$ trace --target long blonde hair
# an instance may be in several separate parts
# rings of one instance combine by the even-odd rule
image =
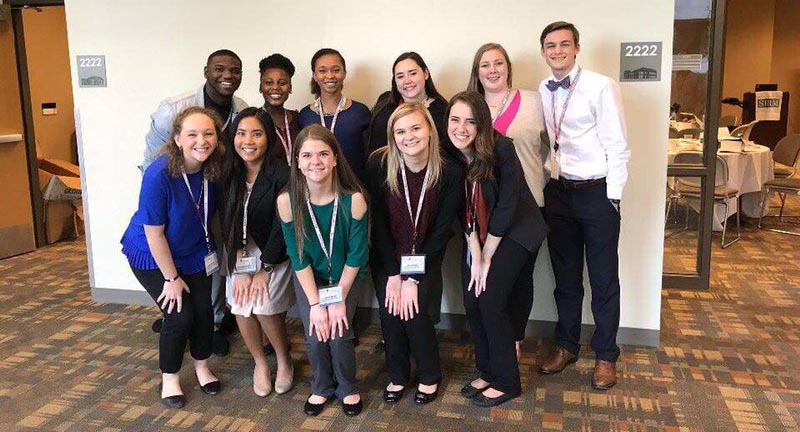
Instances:
[[[336,164],[333,169],[332,174],[333,187],[336,194],[345,194],[361,193],[366,199],[367,194],[350,167],[333,133],[325,127],[315,123],[304,128],[296,137],[292,151],[290,170],[290,178],[285,190],[288,190],[295,233],[297,250],[302,253],[304,240],[307,234],[305,223],[307,207],[306,202],[308,198],[308,186],[305,176],[299,169],[298,161],[302,144],[306,141],[312,139],[322,141],[330,147],[336,160]]]
[[[391,192],[395,194],[400,194],[398,178],[403,167],[401,161],[403,156],[398,147],[393,132],[394,126],[398,120],[414,113],[420,113],[428,124],[430,135],[428,146],[428,189],[433,188],[439,180],[444,162],[439,151],[439,139],[435,124],[429,111],[422,103],[404,103],[394,110],[387,123],[387,132],[388,144],[385,148],[377,150],[382,152],[381,163],[387,167],[387,175],[386,182]]]

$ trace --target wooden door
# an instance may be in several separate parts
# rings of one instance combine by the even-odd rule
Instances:
[[[22,114],[14,33],[10,13],[0,23],[0,188],[0,258],[11,256],[35,250],[34,222],[30,190],[29,174],[27,161]]]

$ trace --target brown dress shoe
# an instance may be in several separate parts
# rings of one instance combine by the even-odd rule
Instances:
[[[559,373],[563,371],[567,366],[577,361],[578,357],[562,347],[558,347],[556,351],[552,353],[548,359],[538,368],[538,373],[547,375]]]
[[[616,363],[600,360],[596,360],[595,365],[592,383],[593,388],[600,390],[607,390],[614,386],[617,382],[616,369]]]

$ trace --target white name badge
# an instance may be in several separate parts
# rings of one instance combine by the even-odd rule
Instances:
[[[258,272],[259,262],[256,256],[249,256],[247,257],[239,257],[237,260],[234,271],[234,274],[252,274]]]
[[[209,276],[218,271],[219,267],[217,256],[215,252],[211,252],[204,258],[206,274]]]
[[[319,297],[319,306],[327,306],[340,303],[343,301],[343,292],[341,286],[337,285],[330,285],[322,287],[318,289]]]
[[[425,254],[417,254],[413,255],[401,255],[401,266],[400,271],[401,275],[416,275],[425,274]]]

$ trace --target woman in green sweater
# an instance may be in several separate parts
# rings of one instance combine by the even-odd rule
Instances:
[[[277,202],[288,253],[296,276],[294,282],[299,312],[306,332],[307,355],[313,370],[312,393],[305,405],[305,413],[310,416],[317,416],[333,396],[340,399],[344,413],[350,416],[358,415],[363,407],[356,386],[356,369],[353,332],[350,326],[357,304],[356,280],[365,276],[368,252],[368,238],[367,207],[364,191],[348,165],[333,134],[323,126],[315,124],[304,128],[296,138],[291,160],[290,179],[287,189],[278,197]]]

